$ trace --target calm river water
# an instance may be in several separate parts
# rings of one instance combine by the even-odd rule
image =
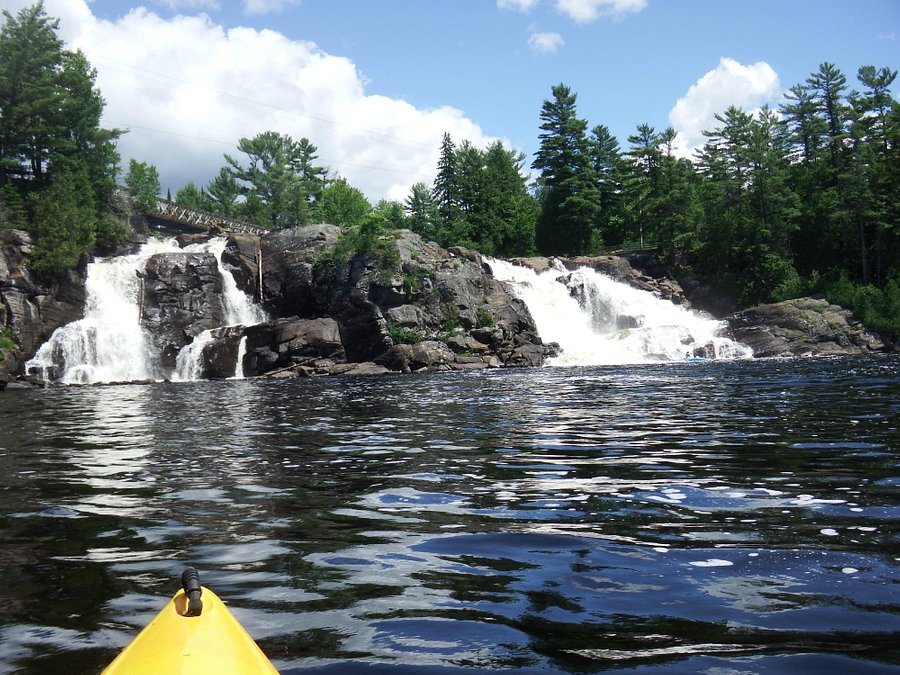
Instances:
[[[896,672],[900,657],[900,357],[493,371],[480,373],[297,381],[238,381],[6,391],[0,402],[0,673],[97,673],[176,590],[182,566],[190,562],[231,608],[282,672],[364,673],[591,672]]]

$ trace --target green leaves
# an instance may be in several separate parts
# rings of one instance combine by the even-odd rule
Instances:
[[[6,224],[29,229],[36,236],[31,268],[47,277],[61,274],[99,239],[105,243],[119,239],[124,233],[121,221],[111,209],[119,158],[114,142],[123,132],[99,127],[105,101],[94,86],[96,73],[81,52],[66,51],[57,35],[58,21],[47,16],[40,1],[14,15],[5,10],[0,36],[0,180]]]
[[[34,216],[31,231],[37,238],[32,254],[31,269],[38,274],[47,277],[59,276],[77,263],[82,253],[92,247],[96,240],[97,213],[94,204],[87,171],[83,165],[73,163],[55,167],[48,187],[33,197]]]
[[[237,148],[247,155],[248,162],[245,166],[228,155],[224,157],[229,166],[228,170],[238,183],[240,192],[245,198],[244,217],[264,227],[279,228],[309,223],[311,214],[310,207],[320,195],[325,186],[326,168],[315,165],[317,148],[305,137],[295,142],[289,135],[268,131],[251,138],[241,138]]]
[[[522,170],[524,155],[507,148],[498,140],[483,151],[466,140],[457,147],[447,133],[443,138],[437,176],[430,194],[424,183],[414,185],[405,205],[411,229],[444,246],[460,245],[476,249],[486,254],[504,256],[527,255],[533,252],[535,212],[533,199],[528,193]]]
[[[125,184],[131,197],[134,208],[144,211],[152,211],[156,209],[157,199],[161,189],[159,175],[157,169],[152,165],[132,159],[129,165],[129,170],[125,177]]]
[[[360,225],[368,214],[372,212],[372,207],[361,191],[349,185],[344,178],[339,178],[323,190],[320,197],[317,201],[314,210],[316,218],[320,222],[343,226]]]

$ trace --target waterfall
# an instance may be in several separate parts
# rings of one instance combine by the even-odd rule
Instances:
[[[245,335],[241,337],[238,348],[238,352],[236,362],[235,371],[232,379],[244,379],[244,374],[243,361],[246,354],[247,336]]]
[[[556,262],[555,267],[540,274],[504,261],[485,258],[495,277],[509,284],[515,295],[525,302],[535,321],[538,333],[545,342],[557,342],[562,353],[549,361],[548,366],[619,364],[684,360],[686,356],[722,359],[748,358],[753,355],[750,349],[721,335],[725,323],[704,317],[645,291],[638,290],[584,266],[571,273]]]
[[[190,246],[185,250],[206,251],[213,254],[217,261],[218,269],[222,279],[226,326],[249,326],[261,323],[268,319],[264,310],[253,302],[247,294],[240,290],[232,273],[222,261],[222,256],[227,245],[227,239],[220,237],[205,243]],[[203,351],[205,345],[214,339],[212,332],[207,330],[197,335],[191,343],[182,348],[176,358],[176,369],[172,378],[177,381],[193,381],[201,379]],[[246,348],[246,336],[241,336],[235,368],[235,377],[243,375],[241,348]]]
[[[202,379],[203,355],[203,348],[214,340],[212,330],[205,330],[194,337],[193,341],[180,350],[176,358],[176,367],[172,377],[173,381],[196,381]]]
[[[223,285],[223,298],[226,312],[225,325],[229,326],[238,325],[250,326],[266,321],[268,317],[262,307],[256,305],[248,295],[239,289],[232,273],[222,262],[222,256],[227,245],[227,238],[215,238],[205,244],[201,244],[201,250],[205,250],[213,254],[216,258]]]
[[[26,365],[26,372],[40,375],[46,381],[57,381],[67,384],[76,384],[161,379],[161,373],[158,355],[154,355],[150,336],[140,323],[140,303],[141,281],[138,275],[151,255],[179,249],[173,243],[151,240],[135,254],[104,259],[100,258],[89,264],[87,270],[84,318],[59,328]]]
[[[215,256],[222,279],[226,324],[249,326],[268,320],[265,312],[239,289],[233,275],[221,261],[227,242],[226,238],[217,238],[201,244],[193,244],[181,250],[173,239],[163,241],[152,239],[132,255],[97,259],[88,265],[84,317],[57,329],[49,339],[26,364],[26,372],[40,376],[42,380],[71,384],[83,384],[164,379],[160,357],[147,330],[141,324],[141,275],[149,258],[157,253],[208,252]],[[195,380],[201,377],[203,347],[214,339],[213,331],[202,332],[177,355],[175,380]],[[239,360],[235,368],[235,375],[244,374]]]

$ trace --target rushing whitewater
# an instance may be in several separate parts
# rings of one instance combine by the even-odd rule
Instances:
[[[26,365],[27,373],[40,373],[44,380],[73,384],[161,379],[162,375],[158,357],[154,359],[151,338],[140,322],[140,280],[138,274],[152,255],[179,249],[172,243],[150,239],[136,254],[96,260],[88,265],[84,318],[59,328]]]
[[[57,329],[26,365],[27,372],[41,375],[43,381],[54,381],[66,384],[82,384],[163,379],[163,370],[151,336],[141,324],[140,275],[150,257],[158,253],[209,252],[215,256],[222,279],[226,325],[254,325],[267,319],[265,312],[240,290],[232,274],[221,261],[227,242],[226,238],[217,238],[202,244],[196,244],[180,249],[174,240],[149,240],[136,254],[98,259],[88,265],[84,318]],[[179,353],[173,380],[186,381],[200,379],[202,347],[212,339],[210,331],[204,331]],[[238,378],[243,374],[239,361],[234,372]]]
[[[635,289],[585,266],[570,273],[557,261],[555,267],[539,274],[529,269],[496,259],[486,259],[495,277],[509,284],[513,292],[526,303],[535,321],[538,333],[545,342],[557,342],[562,353],[547,363],[558,366],[620,364],[683,360],[697,355],[719,359],[749,358],[753,354],[749,348],[721,335],[724,326],[722,322],[706,318],[647,292]]]
[[[267,320],[267,316],[264,310],[253,302],[249,296],[239,289],[233,276],[221,260],[228,241],[224,238],[217,238],[199,246],[215,256],[222,279],[226,326],[242,325],[247,326],[255,325]],[[172,380],[181,381],[193,381],[201,379],[203,348],[214,339],[211,331],[206,330],[195,337],[193,341],[181,350],[176,359],[176,367]],[[239,349],[234,378],[239,379],[243,378],[243,369],[242,364],[244,353]],[[241,346],[245,348],[245,338],[241,338]],[[195,245],[186,250],[198,250]]]

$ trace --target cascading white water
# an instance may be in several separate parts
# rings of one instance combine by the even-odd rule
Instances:
[[[215,256],[222,279],[226,325],[254,325],[268,319],[265,312],[240,290],[232,274],[221,262],[227,242],[226,238],[217,238],[181,249],[174,240],[150,240],[134,255],[97,259],[88,266],[84,318],[57,329],[26,365],[26,372],[40,375],[44,381],[55,381],[67,384],[82,384],[147,380],[161,380],[163,376],[159,355],[154,349],[151,336],[141,325],[141,285],[140,274],[151,256],[159,253],[208,252]],[[176,372],[172,379],[184,381],[200,379],[202,368],[201,358],[203,346],[214,339],[210,331],[203,331],[178,354]],[[244,375],[239,360],[235,372]]]
[[[193,338],[192,342],[181,349],[176,357],[176,368],[171,378],[175,381],[194,381],[202,379],[202,358],[203,348],[214,339],[211,330],[204,330]]]
[[[238,352],[236,361],[235,372],[232,379],[244,379],[245,374],[244,373],[243,362],[246,354],[247,340],[247,336],[245,335],[241,337],[238,348]]]
[[[495,277],[508,283],[516,295],[525,302],[535,321],[538,333],[545,342],[557,342],[562,353],[549,361],[548,365],[585,365],[618,364],[683,360],[699,352],[710,358],[724,359],[749,358],[753,354],[749,348],[721,335],[724,323],[706,318],[647,292],[635,289],[585,266],[571,273],[557,262],[554,268],[538,274],[532,270],[503,261],[485,258]]]
[[[150,240],[136,254],[105,259],[100,258],[88,264],[84,318],[59,328],[26,365],[26,372],[41,374],[44,380],[55,380],[68,384],[161,379],[160,359],[154,356],[149,335],[140,324],[140,281],[138,273],[151,255],[178,250],[174,243]]]
[[[213,254],[216,259],[223,286],[223,299],[226,326],[251,326],[266,321],[268,317],[262,307],[256,305],[248,295],[240,290],[232,273],[223,263],[222,258],[228,240],[224,238],[215,238],[208,242],[187,247],[186,251],[205,251]],[[194,381],[202,378],[203,347],[215,338],[208,329],[197,335],[191,343],[182,348],[176,358],[176,368],[172,378],[177,381]],[[243,377],[242,355],[239,347],[235,370],[235,377]],[[245,338],[241,337],[241,346],[245,346]]]
[[[225,326],[241,325],[249,326],[264,322],[268,318],[263,308],[255,304],[247,294],[240,290],[232,273],[223,263],[222,256],[227,245],[227,238],[217,238],[199,246],[215,256],[223,284],[223,297],[225,308]]]

